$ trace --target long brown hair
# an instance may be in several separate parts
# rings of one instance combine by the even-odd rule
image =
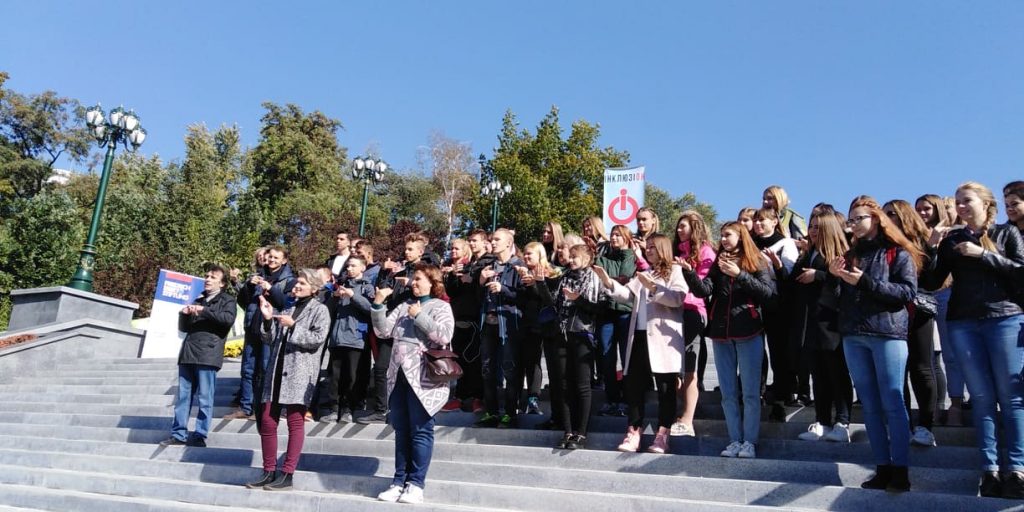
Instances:
[[[689,223],[691,231],[690,242],[690,252],[686,257],[687,262],[695,269],[698,267],[700,259],[700,249],[705,245],[711,245],[709,230],[701,214],[695,210],[686,210],[681,214],[675,225],[676,229],[680,222],[685,219]],[[679,246],[682,242],[678,237],[678,231],[674,228],[674,239],[673,254],[677,254],[680,250]]]
[[[653,235],[658,233],[660,229],[660,221],[659,217],[653,208],[645,206],[641,208],[637,211],[637,216],[642,213],[648,213],[652,216],[653,225],[652,229],[646,233],[640,233],[638,224],[637,238],[645,241]]]
[[[915,199],[915,208],[917,203],[924,202],[928,203],[932,208],[935,213],[933,223],[925,223],[929,229],[937,227],[947,227],[953,225],[946,209],[944,200],[940,196],[933,194],[925,194]]]
[[[818,225],[815,238],[812,241],[816,250],[820,253],[827,264],[831,263],[848,252],[849,248],[843,225],[836,213],[824,211],[811,216],[811,222],[817,221]]]
[[[743,225],[737,221],[731,221],[722,225],[721,232],[730,231],[738,234],[739,242],[735,253],[729,253],[720,245],[718,253],[720,259],[723,255],[734,254],[738,259],[737,263],[741,269],[749,273],[754,273],[763,267],[761,254],[755,245],[749,233]]]
[[[917,244],[923,249],[930,235],[928,228],[914,209],[907,201],[900,199],[887,201],[883,206],[883,210],[888,207],[892,208],[895,214],[895,218],[900,222],[898,226],[909,240]]]
[[[910,256],[916,271],[922,269],[925,256],[921,249],[914,243],[912,243],[894,223],[890,221],[876,200],[870,196],[862,195],[855,198],[851,203],[849,210],[862,207],[867,208],[869,213],[877,223],[879,235],[889,242],[903,249]],[[853,238],[852,247],[856,247],[859,239]]]
[[[655,276],[667,281],[671,275],[673,260],[673,253],[670,239],[666,236],[661,234],[653,234],[647,239],[647,243],[653,245],[658,257],[658,262],[652,266]]]

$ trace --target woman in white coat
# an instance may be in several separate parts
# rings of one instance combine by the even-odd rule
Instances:
[[[388,315],[384,303],[393,290],[389,288],[377,288],[371,312],[372,323],[377,337],[393,339],[393,348],[387,372],[387,390],[391,424],[395,432],[395,475],[389,488],[378,495],[380,501],[410,503],[423,503],[425,479],[432,455],[434,418],[449,399],[449,386],[447,382],[436,383],[427,379],[423,371],[424,363],[422,354],[423,350],[446,347],[450,344],[454,329],[454,318],[450,305],[439,298],[446,295],[439,267],[422,263],[415,266],[410,285],[413,297],[399,305]]]
[[[671,425],[675,421],[676,405],[675,397],[685,344],[681,310],[688,288],[679,267],[673,264],[671,241],[665,235],[654,235],[647,239],[645,256],[652,270],[639,273],[624,285],[614,281],[600,266],[594,269],[611,298],[617,301],[633,304],[624,364],[628,425],[625,437],[618,450],[635,453],[639,448],[646,394],[652,375],[655,379],[658,398],[658,427],[654,442],[647,450],[653,453],[667,453]]]

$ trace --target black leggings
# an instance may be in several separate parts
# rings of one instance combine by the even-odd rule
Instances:
[[[625,388],[627,404],[627,416],[629,425],[638,428],[643,426],[646,392],[649,388],[652,375],[655,379],[658,401],[658,426],[668,428],[673,424],[675,417],[676,392],[679,376],[678,372],[652,374],[646,332],[639,330],[635,332],[629,357],[629,365],[625,380]]]
[[[933,426],[935,413],[937,392],[934,371],[934,354],[933,339],[927,335],[926,329],[929,323],[925,322],[912,329],[908,336],[908,355],[904,383],[904,399],[908,414],[911,418],[910,394],[907,384],[908,379],[913,390],[919,406],[917,425],[931,430]]]
[[[377,338],[377,357],[375,358],[372,370],[374,386],[374,393],[376,400],[374,407],[374,411],[380,413],[386,413],[388,400],[387,393],[387,370],[390,362],[393,345],[393,339],[381,339]]]
[[[463,370],[463,374],[457,381],[454,392],[455,397],[463,400],[475,398],[479,399],[483,397],[483,384],[480,351],[480,342],[478,334],[478,329],[475,323],[465,324],[461,322],[457,322],[452,341],[452,348],[459,356],[458,361]]]
[[[595,358],[595,341],[592,335],[584,333],[568,333],[563,340],[565,350],[556,359],[559,365],[558,372],[562,375],[563,401],[561,412],[562,425],[566,433],[587,434],[592,399],[591,392],[590,372]]]
[[[764,357],[769,360],[773,376],[773,398],[775,402],[783,402],[798,392],[797,376],[794,368],[795,364],[789,339],[789,322],[785,311],[780,308],[776,308],[764,314],[764,328],[768,349]],[[764,389],[768,372],[768,366],[763,360],[762,367],[762,390]]]
[[[824,426],[831,426],[834,422],[848,425],[850,421],[850,412],[853,400],[853,389],[849,372],[846,362],[842,343],[835,350],[815,349],[815,362],[812,373],[815,403],[816,421]],[[832,416],[833,408],[835,412],[834,421]]]
[[[519,385],[525,377],[527,397],[539,397],[543,376],[541,368],[542,349],[543,345],[541,333],[537,332],[529,331],[521,338],[519,348],[520,363],[517,365],[520,375],[517,376],[516,384]]]

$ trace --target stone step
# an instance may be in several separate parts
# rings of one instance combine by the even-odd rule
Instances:
[[[84,492],[95,492],[125,496],[144,496],[155,499],[272,510],[368,510],[369,506],[382,507],[372,497],[388,486],[389,478],[368,476],[296,473],[297,484],[319,484],[330,488],[333,492],[320,492],[297,489],[288,491],[270,492],[248,490],[241,484],[259,475],[258,469],[208,465],[177,464],[187,475],[188,479],[149,477],[121,473],[115,474],[22,466],[0,465],[0,482],[19,485],[33,485]],[[427,484],[428,503],[416,510],[544,510],[570,508],[597,512],[631,510],[666,510],[670,507],[683,508],[700,505],[701,510],[718,511],[754,510],[767,512],[770,507],[700,502],[623,494],[572,491],[534,487],[527,492],[517,486],[455,482],[432,479]]]
[[[69,415],[45,413],[11,413],[0,416],[0,431],[14,435],[37,435],[41,437],[84,439],[105,441],[156,443],[169,436],[170,418]],[[758,456],[765,459],[808,461],[840,461],[871,465],[870,451],[866,443],[850,443],[810,442],[786,439],[762,438],[758,445]],[[440,426],[436,430],[435,437],[438,442],[512,446],[551,447],[562,436],[558,432],[517,429],[484,429]],[[940,446],[933,448],[912,447],[910,463],[914,466],[927,467],[972,468],[977,466],[977,450],[969,447]],[[328,424],[310,422],[306,426],[306,440],[355,439],[383,439],[392,435],[392,429],[386,425]],[[232,447],[259,447],[259,440],[253,437],[237,440],[233,435],[256,436],[255,421],[215,420],[208,442],[211,446],[225,446],[221,443],[234,443]],[[670,439],[671,454],[716,456],[729,441],[724,437],[701,436],[696,438],[676,437]],[[622,434],[618,432],[591,432],[588,437],[588,448],[613,452],[621,440]]]
[[[766,482],[855,487],[871,475],[873,467],[843,462],[802,462],[796,465],[768,459],[740,460],[685,455],[627,454],[597,450],[562,452],[542,447],[492,446],[441,442],[436,443],[432,475],[447,480],[472,480],[509,482],[525,479],[526,485],[536,481],[548,482],[559,477],[546,473],[550,471],[589,471],[595,473],[581,481],[595,483],[600,479],[628,473],[655,476],[683,476],[697,478],[735,479]],[[20,457],[27,457],[23,452],[56,452],[86,456],[97,455],[237,466],[261,466],[260,450],[241,439],[219,439],[208,448],[174,447],[163,448],[153,444],[121,443],[38,437],[0,435],[0,451],[13,450]],[[306,444],[299,469],[317,472],[345,473],[382,470],[388,476],[393,467],[391,462],[383,463],[378,460],[394,457],[392,439],[361,439],[344,438],[314,441]],[[916,490],[971,496],[977,491],[973,481],[977,475],[975,471],[959,469],[914,467],[911,471]],[[477,475],[445,476],[465,464],[483,464],[499,468],[483,470]],[[497,479],[500,474],[512,475]]]
[[[34,486],[6,484],[0,487],[0,501],[9,504],[34,508],[18,508],[0,505],[0,511],[43,510],[58,512],[94,512],[98,510],[108,510],[123,512],[252,512],[260,509],[164,501],[135,496],[117,496]]]
[[[87,424],[91,426],[130,426],[124,421],[132,421],[131,425],[143,428],[165,428],[173,414],[174,396],[157,395],[152,405],[145,405],[106,403],[95,403],[87,399],[73,403],[59,402],[36,402],[4,400],[0,396],[0,413],[25,413],[57,415],[67,424]],[[975,446],[974,429],[961,427],[934,427],[933,432],[940,446]],[[792,422],[762,422],[761,433],[762,438],[795,439],[806,430],[806,423]],[[696,419],[693,424],[700,436],[728,437],[724,419]],[[593,416],[591,420],[590,432],[625,432],[626,418]],[[461,412],[440,413],[436,418],[438,425],[462,427],[471,427],[480,415]],[[530,430],[543,421],[548,419],[549,415],[519,415],[519,428]],[[850,425],[852,442],[867,442],[867,435],[863,424],[854,423]],[[227,406],[214,407],[215,422],[235,409]],[[650,432],[657,427],[649,415],[646,419],[646,430]],[[356,417],[363,415],[364,411],[356,411]],[[193,408],[193,417],[198,409]],[[103,397],[107,395],[85,395]]]
[[[481,486],[478,502],[451,501],[450,504],[476,507],[497,502],[492,493],[493,482],[501,482],[501,487],[527,488],[539,480],[545,483],[543,489],[531,488],[531,500],[539,499],[538,494],[550,493],[549,497],[557,499],[562,491],[600,495],[601,499],[618,501],[620,496],[628,497],[632,503],[651,499],[679,501],[698,497],[702,500],[730,505],[765,505],[789,507],[829,507],[841,498],[846,506],[856,503],[870,510],[899,510],[906,504],[893,502],[879,492],[817,483],[795,483],[752,481],[729,472],[727,479],[705,475],[697,477],[640,471],[585,470],[568,467],[526,465],[492,461],[477,464],[469,460],[449,461],[437,456],[431,467],[429,490],[450,485]],[[143,453],[133,457],[123,453],[117,456],[0,449],[0,465],[57,469],[88,474],[121,475],[190,482],[198,481],[236,486],[259,473],[248,464],[201,449],[188,450],[188,461],[174,460],[174,452],[186,452],[178,448],[164,451],[158,461]],[[386,483],[393,470],[393,460],[386,457],[342,456],[321,456],[306,454],[296,475],[295,490],[325,493],[364,493],[365,486],[375,480]],[[940,471],[912,475],[922,482],[915,493],[914,506],[921,510],[937,506],[954,509],[997,510],[1006,503],[999,500],[979,500],[971,495],[954,496],[932,479]],[[499,508],[531,510],[520,496],[510,502],[499,502]],[[722,460],[723,465],[739,466],[756,461]],[[258,453],[247,451],[251,462],[258,467],[260,461]],[[432,493],[432,503],[446,502],[448,496],[435,497]],[[962,481],[966,475],[949,475]],[[929,491],[928,486],[940,489],[938,493]],[[832,468],[832,472],[845,472],[843,468]],[[582,506],[577,496],[572,503]],[[657,460],[665,456],[645,456]],[[378,445],[391,444],[377,440]],[[639,454],[630,457],[645,458]]]

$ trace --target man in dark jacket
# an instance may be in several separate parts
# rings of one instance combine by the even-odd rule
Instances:
[[[265,275],[257,274],[251,277],[242,290],[239,301],[245,306],[246,330],[245,344],[242,355],[240,408],[225,416],[224,419],[254,419],[254,389],[258,390],[260,381],[267,367],[270,354],[269,348],[265,347],[259,336],[261,317],[258,313],[260,296],[266,297],[277,312],[285,310],[289,304],[288,298],[296,279],[292,270],[288,263],[288,250],[281,246],[271,246],[267,252]]]
[[[179,315],[179,330],[187,332],[179,354],[178,393],[174,410],[174,419],[171,430],[171,437],[160,443],[165,446],[185,444],[204,447],[212,417],[216,375],[223,363],[225,338],[234,322],[236,314],[236,299],[225,291],[229,279],[227,269],[218,265],[210,265],[206,271],[203,294],[192,304],[183,308]],[[187,427],[190,412],[193,404],[199,405],[194,435],[189,439]]]

